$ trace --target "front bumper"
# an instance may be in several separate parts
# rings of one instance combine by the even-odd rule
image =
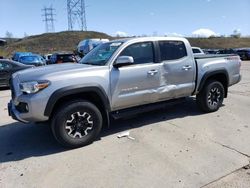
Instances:
[[[41,94],[43,93],[39,93],[39,95],[20,95],[11,100],[8,104],[8,107],[9,115],[14,119],[24,123],[37,122],[41,122],[46,121],[50,118],[46,116],[44,116],[44,110],[47,103],[46,101],[47,97],[48,96]]]
[[[14,119],[24,123],[37,122],[41,122],[46,121],[50,118],[44,115],[44,111],[48,100],[48,96],[45,90],[40,91],[39,93],[33,94],[23,94],[20,90],[20,85],[19,87],[20,82],[19,77],[17,73],[14,73],[10,81],[11,96],[11,100],[8,104],[8,107],[9,115]]]
[[[21,118],[20,116],[20,112],[17,111],[12,101],[12,99],[8,104],[8,112],[9,116],[10,116],[15,120],[25,123],[29,123],[29,121],[27,121]]]

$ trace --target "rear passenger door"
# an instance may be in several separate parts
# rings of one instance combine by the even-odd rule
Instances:
[[[117,110],[130,107],[146,104],[152,102],[152,97],[153,93],[157,90],[159,86],[160,74],[160,64],[155,62],[155,58],[154,47],[153,42],[140,42],[127,46],[118,56],[132,56],[134,60],[134,64],[125,66],[118,68],[113,67],[111,71],[111,84],[112,110]]]
[[[182,41],[159,41],[158,43],[159,45],[161,68],[160,92],[159,95],[160,100],[164,100],[173,98],[177,98],[191,95],[195,87],[195,77],[196,69],[194,59],[192,54],[192,50],[188,51],[184,42]]]

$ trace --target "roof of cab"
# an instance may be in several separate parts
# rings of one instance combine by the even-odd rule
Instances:
[[[124,43],[129,41],[130,42],[135,42],[150,41],[156,41],[165,40],[180,41],[185,41],[188,39],[181,37],[131,37],[133,38],[129,38],[119,39],[113,40],[110,42],[122,42]]]

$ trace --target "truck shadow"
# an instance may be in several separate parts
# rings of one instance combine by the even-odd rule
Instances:
[[[8,87],[0,87],[0,91],[5,91],[11,89]]]
[[[125,119],[116,120],[112,122],[110,128],[106,129],[102,132],[101,137],[103,137],[118,133],[120,132],[129,130],[145,126],[151,124],[162,122],[169,120],[180,119],[189,116],[195,116],[203,114],[197,107],[195,98],[191,97],[190,97],[185,100],[185,102],[174,105],[168,106],[152,111],[146,113],[138,114],[132,117],[129,117]]]
[[[48,124],[41,125],[33,124],[24,124],[17,122],[11,124],[5,125],[0,127],[0,163],[3,163],[13,161],[17,161],[32,157],[44,156],[62,152],[67,151],[67,150],[60,146],[55,140]],[[188,98],[186,102],[181,104],[176,105],[166,108],[161,108],[161,109],[138,115],[126,119],[113,121],[110,128],[105,128],[102,132],[99,141],[104,137],[115,134],[119,132],[145,126],[153,123],[165,121],[173,119],[182,118],[188,116],[194,116],[202,114],[197,108],[194,98]],[[82,149],[84,150],[84,146]]]
[[[17,161],[31,157],[38,156],[44,156],[64,151],[64,149],[58,145],[54,139],[51,131],[49,126],[45,125],[28,124],[24,124],[17,122],[10,124],[0,127],[0,139],[1,137],[0,146],[0,163],[12,161]]]

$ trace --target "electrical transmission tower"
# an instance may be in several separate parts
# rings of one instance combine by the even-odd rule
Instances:
[[[53,32],[55,31],[54,24],[55,19],[54,18],[55,14],[53,12],[56,10],[52,8],[52,6],[48,7],[45,7],[42,9],[44,20],[43,20],[45,23],[46,32],[48,33],[49,32]]]
[[[82,31],[87,31],[86,17],[85,6],[85,0],[67,0],[67,4],[68,20],[68,30],[73,30],[76,23],[77,23]]]

